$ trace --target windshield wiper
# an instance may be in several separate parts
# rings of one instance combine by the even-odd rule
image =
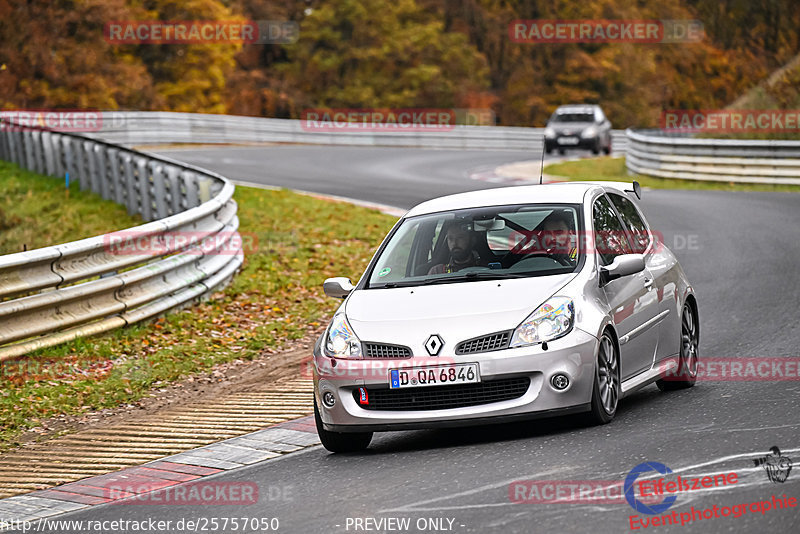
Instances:
[[[423,285],[429,285],[449,283],[478,281],[526,278],[543,274],[552,274],[550,273],[531,272],[527,271],[525,272],[508,273],[486,272],[469,272],[462,275],[423,279],[425,280],[411,280],[395,282],[388,282],[384,284],[367,286],[368,289],[387,289],[405,287],[413,287]]]
[[[470,281],[506,279],[513,278],[520,278],[527,277],[523,274],[519,273],[503,273],[481,272],[470,272],[458,276],[435,278],[430,278],[423,281],[423,284],[431,284],[457,282]]]

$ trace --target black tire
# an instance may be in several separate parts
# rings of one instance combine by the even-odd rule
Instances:
[[[662,391],[672,391],[692,387],[696,383],[697,375],[699,339],[699,320],[694,304],[688,301],[684,305],[681,320],[681,341],[680,356],[676,375],[668,380],[662,379],[656,382],[657,387]]]
[[[357,452],[365,450],[368,446],[373,436],[373,432],[342,433],[329,431],[324,429],[315,398],[314,403],[314,412],[316,428],[323,446],[329,451],[335,453]]]
[[[609,141],[609,143],[603,150],[603,151],[605,155],[609,155],[611,151],[611,144]]]
[[[591,149],[591,150],[594,155],[598,155],[600,151],[600,143],[598,139],[593,145]]]
[[[600,339],[596,364],[590,411],[588,415],[589,422],[597,425],[610,423],[615,416],[621,392],[619,353],[613,338],[609,332],[605,330]]]
[[[548,155],[552,153],[553,149],[551,148],[546,148],[545,150],[545,154],[549,154]]]
[[[558,154],[560,155],[564,155],[565,153],[565,149],[561,148],[558,149]]]

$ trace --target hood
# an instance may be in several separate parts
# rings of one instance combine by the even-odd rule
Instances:
[[[456,345],[465,340],[487,334],[513,329],[547,299],[566,285],[577,273],[505,280],[492,280],[385,289],[364,289],[354,291],[347,300],[345,310],[349,323],[361,341],[377,342],[410,346],[414,355],[427,356],[424,344],[431,334],[438,334],[445,342],[439,356],[454,355]]]

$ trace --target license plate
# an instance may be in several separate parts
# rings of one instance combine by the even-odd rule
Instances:
[[[558,144],[571,145],[577,145],[579,141],[580,140],[576,137],[562,137],[557,139]]]
[[[391,389],[471,383],[476,383],[480,382],[478,363],[459,364],[441,365],[413,368],[389,370],[389,384]]]

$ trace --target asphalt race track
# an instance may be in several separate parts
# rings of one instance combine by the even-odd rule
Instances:
[[[687,477],[732,471],[739,473],[738,484],[681,495],[669,512],[770,500],[773,495],[800,497],[800,381],[701,381],[692,389],[662,394],[654,384],[623,400],[612,424],[587,428],[576,418],[450,430],[431,430],[377,434],[366,454],[332,455],[320,447],[216,476],[216,480],[257,481],[262,497],[259,504],[245,507],[137,506],[102,505],[63,517],[70,519],[177,519],[191,517],[279,517],[281,532],[297,533],[390,531],[354,529],[354,518],[411,518],[409,532],[432,531],[428,518],[445,518],[443,525],[453,532],[630,532],[629,516],[635,511],[626,503],[542,504],[511,503],[509,486],[517,480],[621,480],[640,462],[658,461]],[[800,344],[800,194],[670,191],[644,191],[643,206],[653,228],[664,234],[666,243],[675,251],[697,292],[700,308],[701,358],[797,357]],[[343,196],[407,208],[422,200],[444,194],[503,185],[468,178],[473,169],[538,157],[538,152],[291,146],[263,147],[164,151],[171,157],[218,171],[230,178]],[[800,532],[800,507],[703,520],[669,529],[678,532]],[[775,445],[796,464],[785,483],[773,483],[753,462],[754,453],[765,454]]]
[[[185,149],[165,151],[164,155],[219,172],[231,179],[347,197],[405,208],[409,208],[422,201],[455,192],[483,189],[491,185],[483,181],[470,179],[467,174],[477,171],[487,171],[505,163],[523,160],[536,160],[541,157],[541,151],[510,151],[427,149],[368,147],[339,147],[292,145],[241,148],[209,149]]]

